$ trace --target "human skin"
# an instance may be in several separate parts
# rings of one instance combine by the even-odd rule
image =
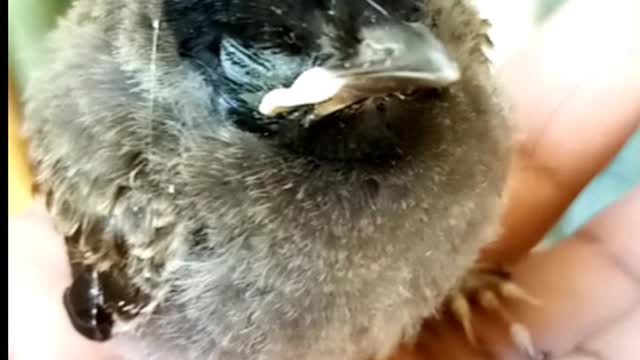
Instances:
[[[550,354],[553,359],[597,359],[628,360],[640,358],[640,347],[637,343],[637,335],[640,331],[640,251],[640,185],[636,187],[574,234],[551,249],[529,253],[562,214],[581,190],[615,155],[631,135],[640,128],[640,2],[617,0],[603,6],[600,2],[574,1],[561,10],[523,50],[501,69],[500,76],[506,92],[512,99],[516,131],[516,151],[509,182],[509,203],[504,220],[504,231],[501,239],[487,248],[482,258],[505,264],[512,264],[515,280],[543,303],[541,307],[510,303],[507,307],[513,318],[526,324],[531,331],[537,348]],[[401,351],[395,360],[426,359],[483,359],[483,352],[469,346],[456,323],[444,320],[429,322],[417,347]],[[480,311],[475,314],[474,326],[484,350],[498,359],[520,359],[525,357],[515,351],[506,332],[507,326],[497,317]]]
[[[640,186],[594,219],[577,233],[553,248],[539,252],[529,253],[591,178],[603,168],[640,124],[640,28],[640,3],[630,0],[613,0],[604,8],[600,2],[576,0],[561,10],[525,48],[500,70],[500,79],[512,104],[516,135],[514,159],[508,188],[509,198],[502,239],[486,248],[483,258],[505,264],[512,264],[515,280],[543,303],[538,307],[514,303],[506,304],[511,314],[530,328],[537,348],[564,359],[635,359],[640,357],[640,348],[634,342],[640,330],[640,262],[640,191]],[[58,360],[113,359],[109,345],[89,342],[73,331],[62,306],[61,295],[70,280],[63,240],[56,233],[40,201],[36,200],[29,211],[9,221],[9,360],[51,359]],[[399,350],[392,360],[435,359],[481,359],[489,353],[500,359],[519,359],[508,338],[505,324],[497,317],[479,310],[474,313],[474,327],[480,346],[470,347],[457,323],[443,319],[429,321],[416,346]]]

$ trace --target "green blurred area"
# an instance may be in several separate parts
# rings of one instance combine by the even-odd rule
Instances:
[[[23,88],[28,75],[35,68],[47,61],[46,51],[44,45],[45,35],[55,24],[57,19],[69,5],[70,0],[9,0],[9,60],[11,76],[16,80],[18,88]],[[549,234],[548,240],[552,242],[564,237],[574,231],[600,210],[613,202],[640,182],[640,129],[608,168],[595,178],[576,200],[563,218]],[[539,0],[537,12],[534,16],[537,22],[542,22],[566,0]]]
[[[54,27],[57,19],[69,5],[70,0],[8,0],[8,23],[9,33],[8,37],[9,47],[9,67],[18,87],[22,88],[29,72],[47,60],[44,46],[44,40],[47,32]]]
[[[538,0],[537,11],[535,17],[537,22],[543,21],[549,16],[560,6],[566,1],[564,0]]]

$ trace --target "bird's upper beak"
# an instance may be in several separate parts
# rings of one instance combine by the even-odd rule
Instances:
[[[352,60],[335,65],[312,69],[302,74],[289,89],[276,89],[265,96],[259,110],[266,114],[275,114],[300,105],[313,105],[313,117],[318,118],[339,110],[363,99],[394,93],[406,92],[417,89],[448,86],[460,79],[460,70],[458,64],[450,56],[444,45],[426,26],[414,24],[400,23],[391,25],[380,25],[369,27],[363,31],[363,41]]]

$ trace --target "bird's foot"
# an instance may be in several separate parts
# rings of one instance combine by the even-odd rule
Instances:
[[[492,313],[496,314],[509,325],[510,335],[516,347],[531,359],[545,359],[535,349],[529,331],[525,325],[515,320],[504,305],[504,301],[518,301],[537,306],[541,303],[512,281],[509,272],[496,266],[487,266],[477,265],[463,279],[458,289],[447,298],[445,304],[445,310],[451,313],[456,320],[463,327],[465,335],[472,345],[476,346],[477,342],[472,325],[472,305],[476,305]]]

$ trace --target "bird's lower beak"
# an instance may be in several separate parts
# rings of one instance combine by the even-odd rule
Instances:
[[[313,118],[320,118],[367,98],[396,93],[401,93],[423,88],[445,87],[455,82],[460,78],[460,70],[458,65],[450,56],[442,42],[424,25],[400,23],[389,25],[377,25],[365,29],[362,34],[363,40],[353,59],[347,62],[313,69],[299,77],[290,89],[281,89],[265,96],[261,105],[261,112],[272,114],[301,105],[313,105]]]

